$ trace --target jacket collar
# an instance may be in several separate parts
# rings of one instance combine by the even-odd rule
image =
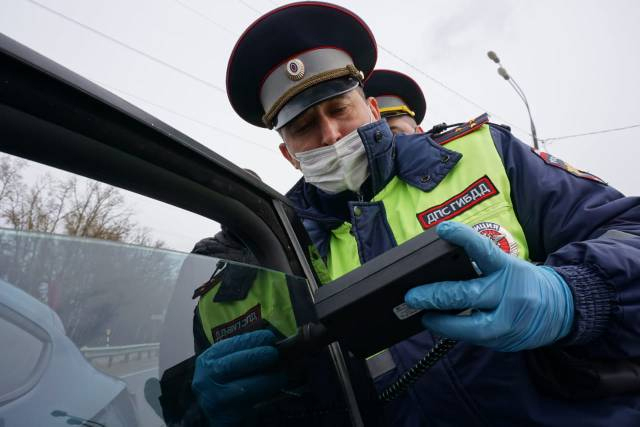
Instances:
[[[365,200],[369,200],[380,191],[396,176],[410,185],[425,191],[429,191],[436,187],[461,158],[462,154],[445,148],[437,144],[427,134],[419,134],[394,136],[385,120],[380,120],[360,127],[358,131],[365,147],[370,168],[370,175],[360,190]],[[329,194],[306,182],[302,177],[285,196],[292,201],[300,217],[321,223],[328,230],[333,229],[349,219],[348,202],[358,200],[358,194],[348,191],[336,194]]]

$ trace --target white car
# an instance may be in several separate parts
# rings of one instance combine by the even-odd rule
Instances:
[[[28,294],[0,279],[0,342],[4,343],[0,354],[0,370],[2,377],[0,384],[0,425],[12,426],[63,425],[75,424],[82,425],[89,419],[96,425],[130,426],[136,425],[135,410],[124,382],[99,372],[85,358],[71,340],[67,337],[62,323],[55,311]]]

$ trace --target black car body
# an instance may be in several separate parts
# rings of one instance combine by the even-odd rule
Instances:
[[[309,296],[318,287],[306,251],[308,239],[289,202],[279,193],[209,149],[113,94],[8,38],[0,35],[0,148],[4,153],[115,186],[216,221],[238,236],[256,257],[261,267],[304,278]],[[197,258],[190,280],[185,281],[180,269],[188,255],[167,250],[116,243],[0,229],[0,275],[14,286],[29,290],[45,275],[57,274],[55,287],[63,288],[60,305],[56,309],[65,324],[68,335],[85,357],[82,363],[89,365],[113,378],[110,384],[125,384],[135,403],[123,411],[136,411],[133,416],[105,417],[103,412],[117,402],[97,392],[101,385],[73,375],[70,368],[59,388],[81,386],[85,393],[75,398],[61,392],[52,396],[53,401],[39,425],[132,425],[158,425],[162,423],[156,380],[168,369],[193,355],[192,319],[194,303],[190,296],[194,288],[208,278],[215,263],[205,257]],[[335,343],[326,353],[333,366],[333,375],[350,410],[345,415],[348,423],[362,424],[341,352]],[[0,402],[0,425],[9,421],[9,407],[20,402],[24,408],[43,409],[33,390],[50,385],[35,382],[31,391],[15,397],[12,402]],[[98,402],[101,407],[81,410],[78,400]],[[0,365],[0,378],[11,370],[12,365]],[[74,405],[67,404],[70,398],[76,399]]]

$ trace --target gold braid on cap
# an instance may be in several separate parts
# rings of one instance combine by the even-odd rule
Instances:
[[[330,70],[319,73],[301,82],[297,85],[293,86],[283,93],[274,103],[268,112],[265,113],[262,118],[263,123],[271,130],[273,127],[273,120],[282,107],[295,96],[310,87],[322,82],[343,77],[349,76],[357,78],[361,83],[363,79],[363,74],[353,64],[348,64],[346,67],[333,70]]]

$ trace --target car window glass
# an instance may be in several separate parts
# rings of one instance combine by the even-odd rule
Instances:
[[[107,425],[163,425],[159,380],[164,371],[194,356],[193,315],[198,299],[192,297],[195,289],[209,281],[224,256],[251,270],[254,278],[273,283],[290,281],[284,274],[249,265],[257,262],[251,253],[227,230],[209,219],[121,189],[11,156],[0,154],[0,286],[17,295],[7,302],[12,310],[42,327],[51,338],[51,351],[44,364],[42,375],[30,393],[16,398],[13,405],[0,407],[0,419],[9,425],[91,424],[95,422]],[[42,345],[14,325],[0,319],[0,340],[13,343],[10,351],[0,355],[0,375],[3,379],[0,394],[24,380],[37,361]],[[188,387],[190,378],[184,376],[180,387]]]

